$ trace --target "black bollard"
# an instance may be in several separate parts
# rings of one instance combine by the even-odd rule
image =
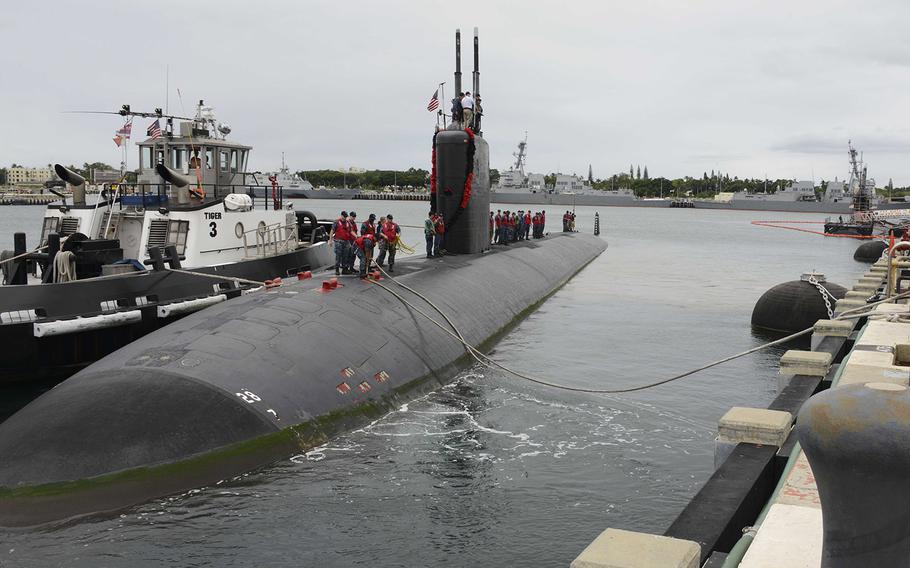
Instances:
[[[24,257],[14,261],[15,268],[9,283],[13,285],[22,285],[27,284],[27,261]],[[27,251],[26,234],[22,232],[14,233],[14,256],[24,255]]]
[[[797,423],[797,435],[807,457],[816,481],[822,510],[823,540],[821,568],[907,567],[910,556],[910,526],[907,522],[907,505],[910,501],[910,451],[910,391],[907,387],[891,383],[866,383],[833,388],[810,398],[800,411]]]
[[[595,212],[594,225],[594,234],[595,236],[599,236],[600,232],[600,224],[599,213]]]
[[[169,268],[174,269],[178,269],[182,268],[181,263],[179,256],[177,252],[176,246],[170,245],[164,248],[167,256],[167,260]]]
[[[53,282],[55,269],[54,266],[55,255],[60,251],[60,235],[57,233],[50,233],[47,238],[47,264],[43,275],[42,282],[46,283]]]
[[[151,265],[153,271],[160,271],[164,270],[164,260],[162,254],[161,247],[150,247],[148,251],[150,259],[145,263]]]

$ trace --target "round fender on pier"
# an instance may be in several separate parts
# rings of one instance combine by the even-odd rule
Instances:
[[[885,242],[877,240],[872,240],[861,244],[856,250],[854,254],[854,260],[861,262],[873,263],[880,259],[884,251],[888,248]]]
[[[829,316],[822,292],[818,286],[808,281],[808,275],[804,275],[803,279],[783,283],[773,287],[762,295],[754,307],[751,320],[752,326],[778,332],[791,333],[812,327],[819,319],[827,319]],[[842,299],[847,294],[844,287],[825,281],[824,276],[820,274],[814,274],[815,280],[835,299]],[[833,309],[835,302],[830,296],[828,299]]]
[[[834,388],[811,397],[798,414],[797,435],[807,457],[817,484],[822,511],[823,531],[822,568],[906,567],[910,552],[910,526],[907,522],[907,504],[910,500],[910,451],[910,388],[893,383],[866,383]]]

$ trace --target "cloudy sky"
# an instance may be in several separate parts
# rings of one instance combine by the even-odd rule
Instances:
[[[484,128],[494,167],[508,167],[515,144],[528,133],[529,170],[586,173],[590,163],[597,178],[628,170],[629,164],[647,165],[652,176],[698,175],[713,168],[741,176],[830,179],[847,174],[846,147],[849,138],[864,152],[872,176],[883,183],[910,184],[910,33],[910,1],[874,0],[859,3],[835,0],[521,1],[278,1],[192,0],[48,2],[8,2],[0,27],[0,164],[102,161],[117,164],[120,156],[110,137],[121,124],[115,116],[63,114],[72,110],[116,110],[125,102],[140,110],[166,105],[165,69],[170,66],[170,112],[191,113],[194,102],[203,97],[233,129],[232,139],[254,146],[252,168],[263,170],[277,167],[283,150],[292,169],[429,167],[431,134],[436,121],[425,105],[440,81],[451,95],[455,27],[463,29],[464,67],[470,72],[472,28],[480,27]],[[137,119],[137,131],[149,122]]]

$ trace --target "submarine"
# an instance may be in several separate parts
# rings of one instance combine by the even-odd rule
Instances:
[[[490,187],[488,142],[480,135],[455,123],[434,133],[433,209],[444,216],[449,255],[439,258],[405,258],[396,263],[394,277],[375,281],[353,277],[301,279],[225,301],[158,329],[81,370],[0,424],[0,525],[29,526],[118,510],[156,498],[229,479],[305,451],[447,383],[473,361],[465,346],[416,310],[445,315],[465,341],[484,350],[607,249],[604,239],[579,233],[560,233],[492,249],[489,236]],[[456,90],[460,89],[460,33],[456,31]],[[479,91],[478,42],[475,28],[474,92]]]

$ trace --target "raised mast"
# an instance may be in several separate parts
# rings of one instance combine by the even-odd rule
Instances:
[[[474,60],[472,94],[475,98],[479,92],[480,75],[479,68],[479,49],[478,28],[474,27]]]
[[[454,85],[455,91],[454,95],[456,98],[462,92],[461,79],[461,40],[460,29],[456,29],[455,51],[456,61],[456,68],[454,76]]]

